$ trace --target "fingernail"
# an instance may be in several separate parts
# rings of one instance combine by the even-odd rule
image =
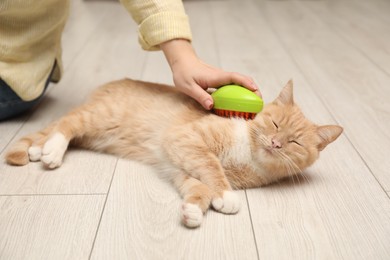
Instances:
[[[210,100],[206,100],[205,104],[205,108],[209,110],[212,109],[213,105],[213,102]]]
[[[258,88],[254,82],[251,83],[251,86],[255,92],[256,90],[257,92]]]
[[[261,95],[260,91],[257,90],[253,93],[256,93],[261,99],[262,97],[262,93]]]

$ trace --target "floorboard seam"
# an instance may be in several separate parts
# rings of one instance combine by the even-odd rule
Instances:
[[[245,196],[248,208],[248,212],[251,225],[252,233],[255,245],[257,257],[258,260],[260,260],[259,253],[258,249],[256,236],[254,227],[253,223],[252,216],[250,208],[249,200],[248,199],[247,190],[244,190],[245,194]]]
[[[101,224],[104,214],[106,207],[106,206],[112,185],[113,179],[114,181],[115,174],[117,167],[118,163],[120,159],[118,158],[115,164],[112,175],[108,190],[107,191],[105,200],[103,206],[98,224],[96,230],[94,238],[92,244],[90,252],[88,259],[91,259],[94,248]]]

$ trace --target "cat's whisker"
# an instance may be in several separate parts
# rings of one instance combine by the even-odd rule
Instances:
[[[259,140],[264,146],[267,146],[269,143],[269,141],[267,137],[261,134],[258,134]],[[258,130],[256,129],[256,131],[260,131]]]
[[[308,183],[309,183],[309,180],[305,174],[303,174],[302,170],[297,171],[294,175],[296,179],[301,180],[300,178],[303,177],[304,181]]]
[[[291,159],[292,158],[284,154],[283,155],[284,157],[288,163],[292,166],[295,173],[300,173],[302,172],[302,168],[301,170],[300,167]]]
[[[300,176],[302,176],[304,180],[308,183],[310,182],[309,178],[302,172],[301,172]]]
[[[285,164],[287,171],[288,176],[290,176],[291,177],[294,184],[295,186],[295,178],[297,179],[298,183],[299,184],[300,184],[300,180],[297,174],[302,173],[302,169],[300,169],[298,165],[287,155],[284,153],[280,151],[277,152],[277,153],[283,161]]]

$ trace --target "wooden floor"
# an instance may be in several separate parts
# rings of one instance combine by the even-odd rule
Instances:
[[[207,62],[225,69],[251,75],[261,88],[265,101],[271,101],[288,79],[294,78],[296,99],[308,117],[318,123],[338,123],[346,130],[338,141],[324,151],[319,161],[305,173],[305,178],[289,181],[263,188],[236,192],[242,200],[242,209],[237,215],[227,216],[209,210],[201,227],[194,230],[187,229],[179,223],[180,198],[171,185],[159,180],[152,168],[138,163],[88,151],[74,150],[69,152],[62,167],[53,171],[45,171],[40,164],[30,164],[24,167],[11,167],[0,161],[0,259],[355,259],[390,259],[390,1],[382,0],[284,0],[186,0],[185,6],[191,20],[195,47],[200,57]],[[70,17],[63,38],[65,73],[60,83],[52,86],[38,109],[32,113],[0,124],[0,151],[2,157],[10,143],[27,133],[37,130],[83,101],[89,92],[97,86],[111,80],[127,77],[171,84],[171,74],[161,52],[146,52],[141,50],[137,42],[136,26],[124,8],[115,1],[89,1],[73,0]]]

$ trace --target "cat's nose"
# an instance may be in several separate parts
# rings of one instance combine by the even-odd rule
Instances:
[[[279,140],[278,140],[274,138],[272,140],[272,147],[275,148],[282,148],[282,146]]]

